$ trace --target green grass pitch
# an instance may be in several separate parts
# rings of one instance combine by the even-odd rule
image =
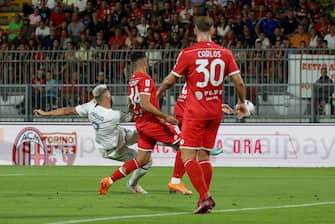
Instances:
[[[335,168],[317,168],[313,169],[299,168],[215,168],[211,189],[212,193],[217,205],[211,214],[201,215],[195,215],[191,213],[195,208],[197,196],[186,175],[184,181],[188,187],[194,191],[193,196],[185,196],[177,194],[169,194],[167,190],[167,183],[172,172],[172,168],[165,168],[153,167],[142,180],[141,185],[150,193],[146,195],[136,195],[127,191],[125,187],[126,178],[112,185],[107,196],[99,196],[97,191],[100,179],[110,174],[116,167],[30,167],[0,166],[0,223],[30,224],[59,223],[83,223],[79,220],[85,220],[89,223],[145,224],[176,223],[185,224],[202,223],[215,224],[219,223],[228,224],[261,224],[265,223],[282,224],[312,224],[335,223]]]

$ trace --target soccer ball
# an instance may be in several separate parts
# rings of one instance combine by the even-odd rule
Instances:
[[[249,100],[245,100],[245,104],[247,111],[247,116],[249,116],[255,114],[255,108],[254,104],[250,101]],[[237,104],[235,107],[236,110],[237,106]]]

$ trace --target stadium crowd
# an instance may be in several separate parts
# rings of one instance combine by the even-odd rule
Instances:
[[[175,48],[179,49],[187,46],[194,41],[193,25],[192,16],[207,14],[215,20],[216,33],[213,38],[215,42],[230,48],[257,48],[259,42],[261,48],[291,47],[296,48],[324,48],[335,49],[335,0],[246,0],[194,1],[190,0],[170,1],[152,1],[148,0],[142,1],[71,0],[67,1],[43,0],[33,0],[31,5],[23,6],[24,19],[17,15],[8,25],[8,36],[5,32],[1,34],[1,49],[69,49],[69,43],[73,43],[75,49],[102,49],[163,48]]]
[[[234,49],[235,57],[241,69],[243,74],[276,74],[275,78],[262,77],[260,82],[267,82],[271,79],[277,82],[286,82],[287,76],[283,63],[277,63],[287,56],[283,48],[299,53],[304,52],[318,54],[335,54],[335,0],[212,0],[208,1],[196,0],[163,1],[139,0],[135,1],[95,0],[32,0],[32,4],[23,6],[23,18],[18,13],[8,25],[8,32],[0,32],[0,55],[7,50],[35,50],[30,57],[37,62],[32,72],[33,76],[28,82],[35,84],[57,83],[62,84],[94,84],[108,81],[112,83],[126,83],[128,78],[126,74],[128,54],[117,50],[140,49],[147,49],[152,53],[148,56],[149,66],[157,63],[152,75],[158,75],[155,81],[160,82],[165,75],[170,71],[178,52],[163,51],[155,52],[154,49],[180,49],[186,47],[195,42],[193,17],[199,15],[209,15],[214,19],[216,31],[213,37],[214,41],[223,46]],[[51,67],[45,66],[41,68],[39,62],[46,58],[58,60],[63,63],[56,63]],[[26,83],[28,80],[22,80],[20,73],[16,71],[14,75],[10,77],[13,83]],[[82,98],[81,86],[71,90],[71,97],[75,91]],[[70,99],[67,95],[70,91],[64,86],[64,99]],[[56,96],[55,88],[49,88],[49,95]],[[80,65],[74,65],[70,62],[81,61]],[[121,61],[111,62],[114,57]],[[50,55],[43,50],[56,53]],[[94,62],[106,60],[98,65]]]

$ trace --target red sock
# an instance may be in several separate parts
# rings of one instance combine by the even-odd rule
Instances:
[[[139,167],[138,164],[138,163],[135,158],[130,160],[129,160],[126,162],[112,174],[111,178],[113,182],[114,182],[126,176],[133,171]]]
[[[208,160],[201,160],[203,161],[199,161],[199,163],[203,171],[206,184],[207,184],[207,188],[210,189],[210,187],[212,176],[212,166],[210,161]]]
[[[174,166],[173,177],[178,178],[182,178],[184,176],[185,172],[185,168],[183,162],[181,158],[181,150],[177,150],[176,153],[175,162]]]
[[[187,160],[185,163],[185,169],[195,189],[196,189],[199,194],[200,198],[198,199],[203,200],[204,200],[208,198],[209,194],[208,195],[208,190],[207,185],[205,181],[203,172],[201,167],[197,161],[195,160]]]

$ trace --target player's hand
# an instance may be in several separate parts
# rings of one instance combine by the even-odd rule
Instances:
[[[33,111],[33,115],[37,116],[41,116],[45,115],[45,111],[44,111],[40,109],[37,109]]]
[[[165,121],[171,124],[175,124],[173,125],[178,124],[178,121],[174,116],[168,115],[165,117]]]
[[[235,111],[237,119],[241,119],[248,116],[248,113],[245,103],[238,103],[236,107],[236,113]]]
[[[227,104],[223,104],[221,105],[222,107],[222,112],[226,114],[233,114],[234,112],[234,110]]]

